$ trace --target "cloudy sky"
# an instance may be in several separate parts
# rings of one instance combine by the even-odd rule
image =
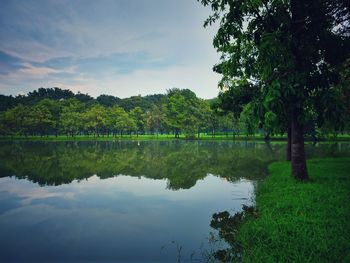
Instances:
[[[220,76],[212,72],[212,66],[220,59],[212,45],[215,28],[203,28],[203,22],[210,12],[195,0],[103,0],[99,1],[77,0],[70,1],[60,0],[53,1],[27,0],[0,0],[0,94],[21,94],[42,87],[52,87],[56,86],[78,92],[87,93],[95,97],[101,94],[109,94],[123,98],[139,94],[144,95],[164,92],[173,87],[192,89],[200,97],[210,99],[218,94],[217,83]]]

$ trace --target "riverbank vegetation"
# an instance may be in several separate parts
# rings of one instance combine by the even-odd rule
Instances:
[[[304,144],[308,130],[329,129],[340,131],[346,129],[350,122],[350,26],[350,10],[348,2],[343,0],[327,1],[320,0],[308,1],[297,0],[285,1],[253,1],[197,0],[203,5],[211,8],[212,13],[203,24],[209,26],[216,23],[218,29],[213,41],[213,45],[221,55],[219,63],[213,67],[215,72],[222,74],[221,87],[221,107],[235,113],[250,112],[266,131],[284,130],[288,137],[286,160],[291,163],[275,163],[270,166],[271,175],[259,185],[256,197],[256,207],[243,207],[243,211],[232,216],[226,211],[213,215],[211,226],[219,230],[219,235],[230,244],[230,248],[217,251],[213,257],[229,262],[237,261],[252,262],[350,262],[350,213],[349,198],[350,180],[348,173],[350,166],[350,159],[315,159],[307,162]],[[250,94],[247,98],[241,94]]]
[[[257,217],[246,222],[239,231],[238,237],[243,247],[243,257],[245,262],[255,262],[259,261],[270,262],[350,262],[350,245],[349,241],[350,231],[350,206],[349,202],[350,188],[350,179],[348,171],[350,170],[350,158],[340,158],[338,159],[315,159],[308,162],[310,177],[310,182],[304,184],[296,182],[290,177],[290,169],[288,163],[275,163],[270,166],[270,176],[259,185],[256,198]]]
[[[288,162],[279,162],[269,165],[269,176],[259,184],[256,194],[256,204],[255,208],[244,207],[244,211],[232,216],[227,212],[218,213],[213,216],[212,226],[218,229],[221,237],[231,245],[230,249],[217,251],[214,256],[224,262],[230,262],[234,259],[246,262],[350,262],[350,244],[349,240],[350,232],[350,205],[348,201],[350,190],[350,179],[348,172],[350,168],[350,157],[332,158],[313,159],[308,162],[310,180],[306,183],[301,183],[290,177],[291,170]]]

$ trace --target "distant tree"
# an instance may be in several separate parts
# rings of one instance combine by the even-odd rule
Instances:
[[[244,130],[247,136],[252,135],[254,135],[257,130],[258,126],[258,121],[257,116],[253,114],[252,108],[252,104],[251,103],[247,103],[249,104],[245,105],[240,115],[240,122],[242,130]]]
[[[49,109],[45,104],[38,103],[30,108],[30,112],[29,116],[30,120],[29,120],[31,128],[32,131],[40,134],[40,136],[48,135],[50,130],[54,129],[55,123],[54,119]]]
[[[200,135],[201,131],[204,131],[208,129],[210,124],[211,116],[213,114],[212,110],[210,106],[210,102],[209,102],[206,100],[199,100],[198,107],[198,115],[197,113],[198,121],[198,138],[200,138]]]
[[[47,132],[49,132],[47,133],[53,132],[57,137],[58,135],[60,124],[61,104],[58,100],[48,99],[47,98],[42,100],[36,105],[46,108],[49,111],[51,116],[50,117],[51,121],[49,129]]]
[[[225,112],[223,113],[233,112],[233,113],[237,119],[243,110],[244,106],[256,99],[259,95],[259,87],[251,83],[248,80],[244,79],[242,80],[233,80],[219,93],[216,108],[219,107]]]
[[[133,118],[134,121],[136,125],[136,133],[138,137],[139,132],[143,132],[145,127],[144,118],[145,118],[143,110],[139,107],[135,107],[134,109],[130,111],[130,117]]]
[[[0,111],[0,135],[6,135],[10,132],[7,131],[7,129],[4,119],[4,115],[5,111]]]
[[[21,104],[18,104],[18,105],[4,112],[3,115],[2,120],[4,124],[4,126],[3,130],[4,130],[9,134],[13,135],[17,134],[22,135],[26,135],[28,131],[29,112],[29,108],[28,107]]]
[[[3,111],[4,111],[15,106],[16,105],[16,101],[14,97],[12,96],[10,96],[0,95],[0,112]]]
[[[57,87],[53,87],[55,88],[40,88],[37,90],[32,91],[34,92],[30,92],[26,95],[20,95],[15,98],[15,99],[17,103],[21,103],[25,105],[34,105],[40,101],[44,99],[51,99],[55,100],[66,99],[70,99],[74,97],[74,93],[72,91],[68,90],[63,90]]]
[[[111,107],[117,105],[120,101],[121,100],[120,98],[109,95],[102,94],[96,98],[97,102],[103,106],[107,107]]]
[[[226,115],[219,116],[219,125],[221,129],[222,129],[226,136],[227,138],[229,135],[229,131],[232,130],[232,119],[230,115],[228,114],[224,114]]]
[[[68,137],[69,135],[73,137],[74,136],[80,131],[83,129],[83,116],[84,104],[76,99],[74,98],[75,99],[71,99],[64,101],[62,108],[62,112],[60,118],[60,122],[62,131],[66,133]]]
[[[78,92],[78,93],[74,95],[74,99],[75,98],[85,104],[90,105],[93,103],[94,103],[94,98],[87,94],[85,94]]]
[[[132,134],[130,133],[136,129],[136,124],[135,122],[124,109],[118,107],[118,108],[115,109],[118,110],[118,111],[114,124],[115,129],[120,132],[121,137],[122,136],[127,132],[129,132],[130,136]]]
[[[126,125],[126,130],[128,131],[130,136],[131,136],[133,132],[137,130],[137,124],[135,120],[131,117],[129,113],[126,113],[125,120],[124,120],[126,124],[125,127]]]
[[[208,128],[213,138],[214,136],[215,138],[216,132],[219,128],[219,114],[213,109],[212,109],[209,120],[208,124]]]
[[[148,130],[151,131],[152,134],[156,133],[158,137],[158,134],[161,129],[162,131],[162,127],[164,124],[166,116],[158,106],[154,105],[151,110],[147,111],[145,115],[146,125]]]
[[[345,62],[340,69],[341,80],[338,88],[340,95],[341,104],[343,105],[344,109],[342,116],[345,126],[344,124],[344,128],[348,133],[350,130],[350,58],[345,61]]]
[[[119,106],[123,107],[125,111],[129,112],[136,107],[139,107],[145,112],[149,110],[155,105],[161,108],[163,103],[166,98],[166,95],[160,94],[155,94],[153,95],[149,95],[142,97],[141,95],[137,96],[132,96],[128,98],[121,99],[118,103]]]
[[[120,106],[126,111],[128,112],[135,108],[136,107],[145,108],[144,103],[144,99],[143,99],[140,94],[139,96],[132,96],[129,98],[122,99],[120,102]]]
[[[83,116],[84,122],[84,126],[89,130],[93,132],[94,136],[95,136],[99,137],[102,131],[106,130],[107,120],[107,112],[106,108],[105,108],[99,104],[95,104],[89,108],[84,112]]]
[[[200,121],[200,101],[193,92],[187,89],[182,90],[178,89],[173,89],[168,91],[167,116],[168,125],[174,130],[175,138],[179,138],[180,131],[183,131],[187,138],[194,138],[197,132]]]
[[[109,131],[112,131],[114,137],[120,130],[120,125],[117,125],[117,121],[121,118],[119,117],[125,115],[125,110],[122,108],[118,106],[114,106],[112,107],[107,109],[107,117],[106,126]]]

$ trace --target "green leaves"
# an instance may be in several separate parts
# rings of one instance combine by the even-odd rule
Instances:
[[[259,115],[260,122],[268,126],[273,123],[285,126],[290,119],[291,108],[298,108],[301,114],[300,119],[304,119],[309,113],[304,110],[310,110],[312,114],[323,116],[333,112],[340,112],[340,107],[335,107],[328,103],[321,103],[327,110],[311,106],[328,97],[325,92],[336,85],[339,80],[339,73],[338,66],[348,58],[350,53],[350,28],[341,23],[340,16],[344,19],[350,17],[350,10],[344,1],[298,1],[276,0],[269,1],[251,0],[226,1],[222,0],[204,0],[200,2],[212,8],[215,19],[209,18],[210,22],[220,20],[219,28],[213,40],[213,45],[221,55],[221,62],[214,67],[215,71],[223,75],[220,85],[230,90],[219,96],[231,99],[223,101],[222,107],[226,110],[229,105],[234,113],[243,109],[239,94],[232,92],[238,86],[245,87],[244,81],[248,80],[259,85],[261,91],[257,97],[252,97],[264,105],[252,111],[261,111],[262,107],[265,113]],[[275,114],[274,121],[271,121],[271,113]],[[338,117],[335,126],[341,122]],[[245,105],[250,101],[244,101]]]

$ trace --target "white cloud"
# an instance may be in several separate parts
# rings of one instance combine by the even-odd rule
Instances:
[[[85,75],[81,75],[68,82],[56,82],[54,81],[50,82],[51,86],[58,86],[63,88],[67,88],[75,92],[79,91],[88,93],[95,97],[101,94],[108,94],[120,97],[122,98],[140,94],[142,95],[146,95],[158,93],[165,93],[167,89],[170,89],[174,87],[181,88],[188,88],[195,92],[199,97],[206,98],[212,98],[216,96],[218,92],[217,84],[219,80],[220,76],[204,66],[198,66],[194,67],[186,66],[176,66],[160,70],[141,70],[125,75],[108,76],[102,79],[95,79]]]
[[[11,55],[17,56],[28,63],[25,68],[12,72],[4,77],[0,75],[0,90],[7,94],[15,94],[20,90],[30,91],[37,88],[57,86],[97,96],[102,93],[125,97],[140,94],[164,93],[168,89],[175,86],[181,88],[191,88],[199,97],[210,98],[218,94],[217,85],[220,76],[212,72],[212,67],[220,58],[212,46],[212,41],[216,28],[203,29],[202,25],[210,11],[195,1],[184,0],[170,1],[120,1],[92,2],[50,1],[39,3],[35,1],[27,1],[19,3],[12,3],[13,7],[0,13],[8,20],[3,28],[0,20],[0,49]],[[89,72],[79,72],[78,65],[68,65],[63,69],[52,66],[33,66],[34,62],[44,62],[53,58],[68,57],[81,59],[102,56],[108,57],[114,53],[130,53],[145,52],[151,61],[166,60],[167,64],[163,69],[155,69],[150,66],[145,68],[132,70],[127,74],[117,74],[110,68],[100,68],[104,74],[97,79],[93,79],[94,71],[92,66]],[[100,65],[96,62],[96,69]],[[16,33],[16,27],[20,33]],[[65,75],[60,73],[70,73]]]

